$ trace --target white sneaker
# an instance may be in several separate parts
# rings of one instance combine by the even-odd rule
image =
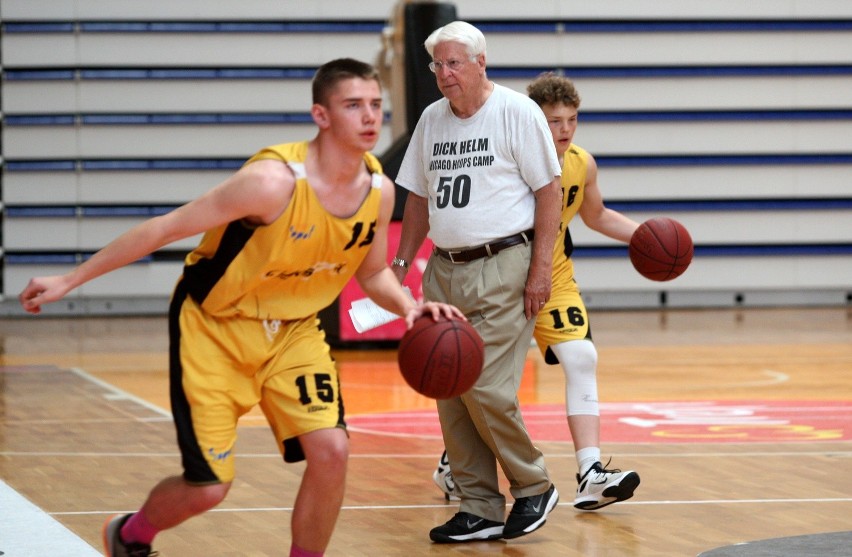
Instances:
[[[611,504],[631,498],[640,481],[639,475],[633,471],[623,471],[616,469],[608,470],[603,467],[599,461],[589,469],[583,477],[577,474],[578,487],[576,497],[574,501],[574,508],[587,511],[596,510]]]
[[[445,500],[450,501],[460,501],[460,497],[454,494],[455,486],[454,479],[448,463],[447,454],[445,450],[441,456],[437,467],[432,476],[435,483],[441,490],[444,494]]]

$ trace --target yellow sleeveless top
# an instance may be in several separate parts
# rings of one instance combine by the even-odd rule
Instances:
[[[553,272],[552,277],[554,285],[558,283],[563,283],[573,280],[573,264],[571,258],[574,248],[569,229],[569,223],[577,213],[583,201],[588,164],[588,152],[576,145],[572,144],[564,154],[561,181],[563,203],[559,231],[554,247]]]
[[[371,189],[359,209],[349,218],[339,218],[326,211],[307,181],[304,168],[308,147],[308,141],[268,146],[252,156],[245,164],[264,159],[280,160],[288,165],[296,177],[295,189],[287,208],[274,222],[263,226],[250,226],[240,220],[212,229],[205,234],[197,248],[186,256],[182,280],[189,295],[209,314],[220,317],[290,320],[304,318],[316,313],[333,302],[360,265],[371,246],[380,208],[382,176],[380,162],[370,153],[365,154],[365,164],[373,176]]]

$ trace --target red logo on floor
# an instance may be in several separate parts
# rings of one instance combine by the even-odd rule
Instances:
[[[852,401],[693,401],[687,402],[630,402],[601,404],[601,438],[603,442],[650,443],[692,443],[699,442],[728,443],[835,441],[852,439]],[[441,437],[436,411],[417,411],[349,416],[347,422],[353,430],[390,434]],[[570,441],[564,405],[522,405],[524,419],[531,436],[537,441]]]

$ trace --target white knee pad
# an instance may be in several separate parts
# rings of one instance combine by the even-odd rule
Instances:
[[[568,415],[599,415],[599,409],[598,394],[596,378],[597,352],[593,343],[588,340],[572,340],[550,347],[557,357],[566,375],[566,407]]]

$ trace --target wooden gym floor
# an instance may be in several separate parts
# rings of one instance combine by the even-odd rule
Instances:
[[[562,372],[546,365],[532,348],[520,395],[529,429],[544,453],[562,500],[543,529],[517,540],[434,546],[428,539],[428,529],[449,519],[457,511],[432,484],[431,474],[442,449],[433,402],[414,394],[399,378],[393,351],[335,351],[340,364],[352,449],[345,503],[327,555],[348,557],[490,555],[523,556],[693,556],[712,549],[748,541],[852,530],[852,309],[842,308],[754,309],[593,312],[593,329],[600,356],[598,375],[602,402],[603,452],[615,467],[636,469],[643,480],[633,499],[589,514],[572,509],[576,465],[564,417]],[[72,547],[46,530],[28,534],[29,515],[15,510],[8,501],[29,501],[37,513],[101,552],[100,527],[111,513],[136,510],[155,481],[180,471],[167,400],[166,318],[0,319],[0,481],[0,553],[6,557],[43,555],[44,543]],[[216,510],[160,535],[154,544],[164,557],[288,555],[290,510],[302,467],[283,464],[259,412],[243,419],[237,451],[237,478],[228,499]],[[49,554],[80,556],[69,549]]]

